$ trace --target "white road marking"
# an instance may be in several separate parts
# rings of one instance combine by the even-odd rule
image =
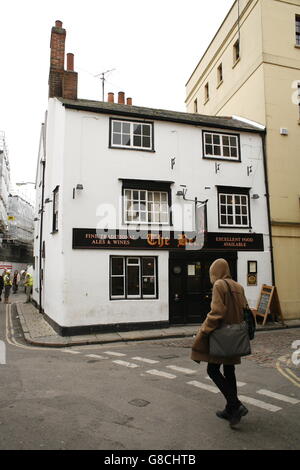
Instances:
[[[151,370],[146,371],[148,374],[160,376],[165,378],[172,379],[176,378],[176,375],[171,374],[161,371],[153,369]]]
[[[181,372],[187,374],[195,374],[197,371],[186,368],[184,368],[174,365],[168,365],[170,366],[166,366],[166,367],[175,371]]]
[[[86,354],[88,355],[84,355],[87,357],[99,359],[106,359],[108,358],[100,355],[92,354]]]
[[[122,357],[122,356],[126,356],[126,354],[117,352],[108,351],[104,351],[104,354],[109,354],[107,355]]]
[[[237,387],[242,387],[248,384],[245,384],[247,383],[237,381]],[[212,379],[208,376],[204,377],[208,380],[210,380]]]
[[[262,390],[258,390],[257,393],[263,395],[292,404],[296,404],[300,403],[300,400],[287,396],[273,392],[267,390],[261,389]]]
[[[159,363],[159,361],[145,358],[139,357],[132,357],[133,360],[135,360],[151,364]]]
[[[136,364],[125,361],[119,360],[114,360],[113,362],[120,365],[125,366],[129,368],[135,368],[140,367]]]
[[[219,393],[219,390],[215,387],[209,385],[196,381],[190,381],[192,382],[187,382],[187,384],[192,385],[199,388],[203,389],[207,391],[209,391],[213,393]]]
[[[72,354],[80,354],[80,352],[78,351],[66,349],[62,349],[62,352],[64,352]]]
[[[252,398],[247,396],[239,395],[239,399],[243,402],[250,404],[269,411],[272,412],[276,412],[282,409],[283,408],[278,407],[262,401]]]

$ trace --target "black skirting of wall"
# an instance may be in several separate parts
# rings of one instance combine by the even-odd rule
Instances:
[[[65,327],[60,325],[52,319],[45,313],[43,313],[44,318],[55,331],[62,337],[92,334],[102,333],[121,332],[130,331],[145,330],[149,330],[159,328],[165,328],[170,326],[168,322],[150,322],[128,323],[113,324],[103,325],[99,324],[93,325],[88,325]],[[35,305],[38,309],[38,305],[34,302]]]

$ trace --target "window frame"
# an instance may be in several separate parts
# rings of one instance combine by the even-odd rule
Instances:
[[[296,14],[295,17],[295,45],[298,47],[300,47],[300,15]],[[299,27],[299,32],[298,30]]]
[[[217,195],[218,217],[218,227],[224,229],[228,228],[243,229],[251,229],[252,227],[251,221],[250,192],[250,188],[233,187],[217,186]],[[221,214],[221,196],[233,196],[231,197],[240,196],[247,196],[247,217],[248,223],[247,225],[243,224],[236,224],[236,216],[242,216],[242,214],[237,214],[235,208],[236,210],[236,204],[232,204],[233,210],[232,215],[234,220],[234,224],[221,224],[221,216],[225,214]],[[226,215],[228,217],[228,211]]]
[[[223,65],[221,62],[217,68],[217,87],[219,87],[223,82]]]
[[[171,185],[174,182],[169,182],[145,180],[132,180],[122,179],[122,225],[139,225],[164,226],[164,227],[173,225],[172,214],[172,200]],[[147,219],[145,222],[137,221],[126,221],[125,214],[126,216],[126,208],[125,206],[126,202],[125,191],[128,190],[134,190],[139,191],[154,192],[167,193],[168,217],[168,222],[148,222],[148,206],[146,211]]]
[[[58,224],[59,204],[59,186],[55,186],[57,187],[53,190],[52,205],[52,233],[57,233],[59,229],[58,228]],[[57,203],[57,208],[55,207],[56,205]]]
[[[152,121],[138,120],[126,119],[110,117],[109,124],[109,148],[114,149],[120,149],[140,151],[146,152],[150,152],[155,153],[154,146],[154,122]],[[134,124],[143,125],[150,125],[150,147],[148,147],[129,145],[130,146],[120,144],[120,145],[113,143],[113,123],[116,122],[126,123],[130,124],[130,134],[131,142],[133,142],[133,128]]]
[[[234,162],[241,162],[241,152],[240,139],[240,135],[241,134],[216,131],[208,130],[202,130],[202,143],[203,155],[203,159],[214,160],[218,160]],[[237,146],[236,146],[238,154],[238,155],[239,156],[235,157],[220,155],[212,155],[206,154],[206,145],[210,144],[206,144],[205,137],[206,134],[216,135],[220,135],[220,143],[221,143],[220,147],[222,151],[224,145],[222,139],[223,135],[225,137],[236,137],[237,141]],[[231,148],[230,144],[228,148]]]
[[[234,42],[233,47],[233,65],[234,65],[239,61],[241,57],[240,50],[240,40],[239,38]]]
[[[109,292],[110,300],[155,300],[159,298],[158,285],[158,256],[144,256],[136,255],[138,256],[130,255],[110,255],[109,260]],[[128,294],[128,266],[139,266],[139,294]],[[123,285],[124,291],[123,295],[113,295],[112,290],[112,277],[124,277]],[[143,294],[143,277],[154,277],[154,294]],[[123,260],[123,275],[112,275],[112,259],[119,258]],[[143,261],[151,258],[154,262],[153,276],[147,276],[143,274]],[[128,261],[134,259],[138,259],[138,264],[129,264]]]
[[[204,104],[205,104],[209,101],[210,97],[209,82],[207,82],[204,87]]]

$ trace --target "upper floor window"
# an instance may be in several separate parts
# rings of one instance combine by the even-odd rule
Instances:
[[[299,46],[300,46],[300,15],[296,15],[296,45]]]
[[[239,188],[219,187],[218,192],[219,223],[219,227],[223,227],[250,228],[250,219],[249,196],[249,189],[243,188]]]
[[[52,230],[53,232],[57,232],[58,230],[58,212],[59,194],[59,186],[57,186],[53,192],[53,223]]]
[[[206,83],[204,91],[204,98],[205,102],[209,100],[209,83]]]
[[[220,64],[217,69],[217,82],[219,86],[223,81],[223,69],[222,64]]]
[[[198,104],[197,97],[194,101],[194,113],[198,113]]]
[[[135,149],[149,150],[153,150],[153,124],[145,122],[130,121],[111,119],[111,137],[110,142],[112,147]]]
[[[240,56],[240,43],[239,39],[234,43],[233,48],[233,60],[234,64],[239,60]]]
[[[235,134],[226,134],[220,133],[203,131],[203,135],[204,157],[209,158],[223,159],[235,161],[240,161],[239,140],[239,136]]]

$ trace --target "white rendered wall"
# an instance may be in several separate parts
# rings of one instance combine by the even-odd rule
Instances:
[[[59,185],[59,232],[52,235],[52,204],[45,205],[44,234],[46,245],[44,292],[44,311],[61,326],[139,322],[167,321],[169,316],[168,295],[168,252],[149,250],[72,250],[72,228],[97,228],[104,204],[112,205],[116,210],[117,219],[109,224],[109,228],[124,228],[118,218],[122,184],[118,178],[172,181],[172,202],[180,206],[184,202],[175,195],[181,184],[186,184],[188,189],[187,197],[192,199],[196,197],[200,200],[208,199],[208,232],[232,232],[248,234],[250,229],[218,229],[217,185],[245,187],[251,188],[250,195],[259,193],[260,199],[251,200],[251,210],[252,232],[264,234],[265,252],[238,252],[238,280],[243,284],[252,307],[256,304],[262,283],[271,284],[271,276],[266,197],[261,137],[255,134],[241,133],[241,146],[242,162],[216,161],[220,165],[219,172],[215,171],[215,160],[203,160],[202,155],[202,129],[196,126],[154,121],[155,153],[109,148],[109,116],[81,111],[66,110],[57,99],[50,99],[47,136],[47,153],[45,198],[52,198],[52,191]],[[109,300],[109,255],[117,255],[158,256],[159,298],[154,300]],[[258,286],[246,286],[247,260],[258,260]],[[180,228],[180,217],[175,211],[172,230]],[[73,188],[82,183],[84,189],[76,192],[73,200]],[[173,157],[177,158],[173,171],[170,164]],[[248,177],[247,168],[252,164],[252,172]]]

